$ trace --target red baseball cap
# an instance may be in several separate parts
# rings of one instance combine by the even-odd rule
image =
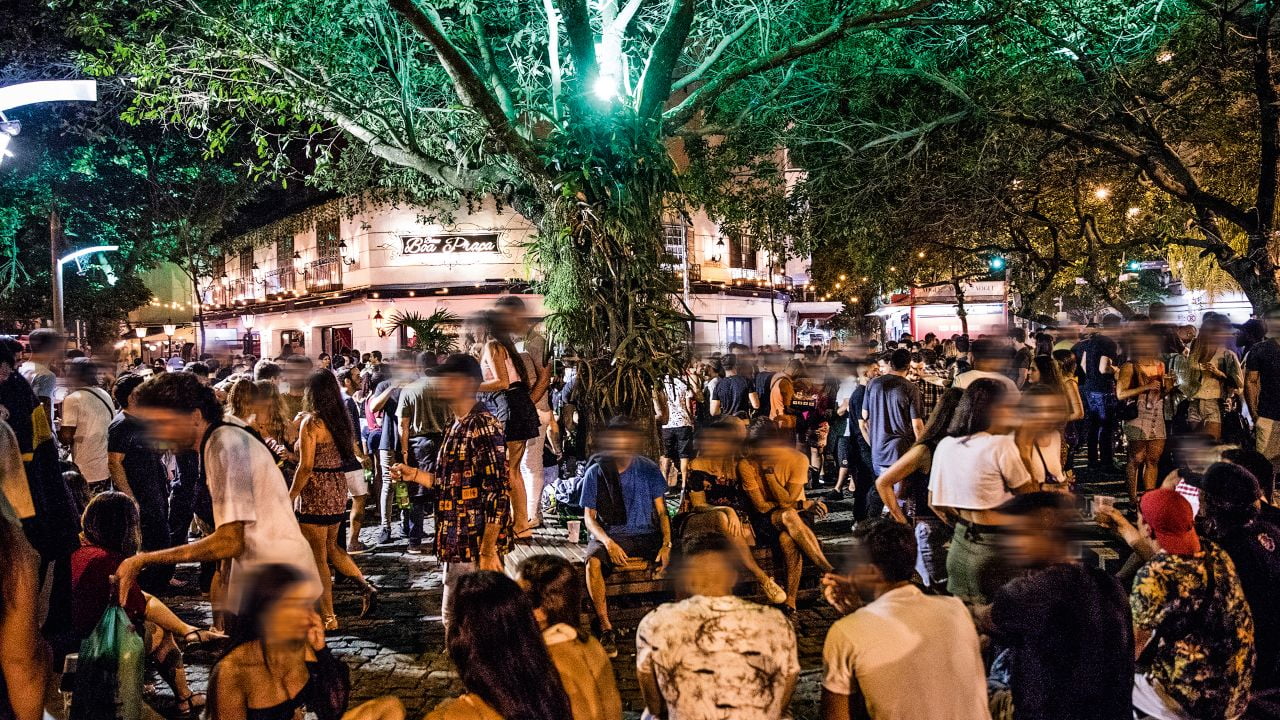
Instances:
[[[1188,501],[1181,495],[1172,489],[1160,488],[1145,493],[1140,500],[1140,509],[1143,520],[1152,529],[1161,548],[1166,552],[1176,555],[1190,555],[1200,552],[1200,542],[1195,528],[1193,511]]]

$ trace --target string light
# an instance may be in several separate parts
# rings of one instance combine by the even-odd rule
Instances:
[[[1130,207],[1127,211],[1128,217],[1132,218],[1136,218],[1140,214],[1141,210],[1139,207]]]
[[[925,258],[925,251],[921,251],[917,253],[917,257],[921,259]]]
[[[1100,201],[1104,201],[1110,198],[1113,192],[1106,186],[1098,186],[1093,192],[1094,198]]]

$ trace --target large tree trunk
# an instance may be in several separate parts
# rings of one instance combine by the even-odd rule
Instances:
[[[614,416],[626,416],[656,436],[654,394],[664,377],[683,371],[689,360],[690,315],[680,301],[680,285],[674,272],[663,266],[662,220],[666,202],[675,188],[669,157],[660,142],[642,125],[631,126],[617,116],[608,119],[619,124],[611,128],[605,124],[575,145],[565,143],[561,167],[583,167],[584,173],[565,173],[565,186],[559,194],[541,198],[540,231],[530,250],[533,262],[545,272],[537,285],[550,312],[546,323],[553,341],[579,356],[579,414],[592,434]]]

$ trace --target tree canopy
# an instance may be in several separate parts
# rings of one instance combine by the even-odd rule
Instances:
[[[317,165],[311,180],[357,193],[376,187],[424,201],[490,192],[515,204],[541,227],[530,253],[540,271],[553,335],[580,353],[589,409],[598,419],[619,411],[642,415],[657,379],[678,369],[688,341],[688,311],[674,302],[675,278],[662,270],[661,222],[664,214],[684,209],[677,142],[710,134],[726,109],[739,116],[747,99],[765,97],[762,108],[775,108],[797,67],[820,55],[833,65],[854,37],[967,20],[945,17],[940,0],[876,0],[853,3],[831,0],[515,0],[499,2],[393,0],[243,1],[228,0],[94,0],[76,25],[80,38],[98,48],[87,64],[97,75],[128,76],[137,94],[129,120],[156,121],[204,133],[215,150],[237,135],[251,134],[262,151],[261,171],[284,172],[290,147],[302,146]]]
[[[1201,288],[1240,287],[1259,311],[1277,302],[1274,247],[1280,124],[1272,41],[1276,31],[1276,3],[1241,4],[1208,0],[1123,2],[1107,0],[1040,0],[1003,4],[979,26],[941,26],[928,33],[886,35],[871,49],[876,58],[839,68],[814,68],[813,112],[803,123],[749,122],[731,130],[791,149],[807,177],[795,190],[806,209],[805,232],[828,289],[835,273],[856,269],[881,281],[869,292],[924,279],[981,271],[992,255],[1007,256],[1028,317],[1047,313],[1049,299],[1070,293],[1078,277],[1095,297],[1124,310],[1126,298],[1117,278],[1127,261],[1166,258],[1174,274]]]
[[[38,104],[12,110],[7,115],[23,124],[11,147],[14,153],[0,168],[0,317],[9,328],[29,328],[37,319],[51,317],[51,216],[56,214],[61,230],[59,255],[87,245],[118,245],[119,252],[87,259],[69,270],[64,280],[66,314],[86,321],[88,336],[98,343],[117,336],[119,324],[131,310],[152,299],[139,273],[169,260],[187,268],[207,262],[217,251],[221,228],[252,190],[246,171],[233,168],[233,155],[209,161],[205,145],[181,133],[127,124],[120,119],[130,99],[118,82],[100,83],[99,103]],[[36,3],[19,3],[22,20],[0,46],[0,83],[75,77],[79,71],[72,56],[77,46],[61,33],[65,15]]]

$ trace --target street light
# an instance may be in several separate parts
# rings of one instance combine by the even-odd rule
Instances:
[[[63,266],[69,262],[94,253],[103,252],[118,251],[118,245],[103,245],[85,248],[75,251],[58,259],[54,264],[54,276],[53,290],[54,328],[60,335],[64,332],[63,281]]]
[[[96,80],[51,80],[27,82],[0,87],[0,163],[6,157],[11,157],[13,153],[7,149],[11,139],[21,132],[21,122],[11,121],[6,118],[4,111],[36,103],[60,101],[97,101]]]
[[[143,359],[143,340],[147,333],[147,329],[141,326],[134,328],[134,332],[138,340],[139,352],[139,359]]]
[[[170,322],[163,325],[163,330],[167,338],[167,353],[166,364],[172,355],[172,338],[176,331],[176,325]]]

